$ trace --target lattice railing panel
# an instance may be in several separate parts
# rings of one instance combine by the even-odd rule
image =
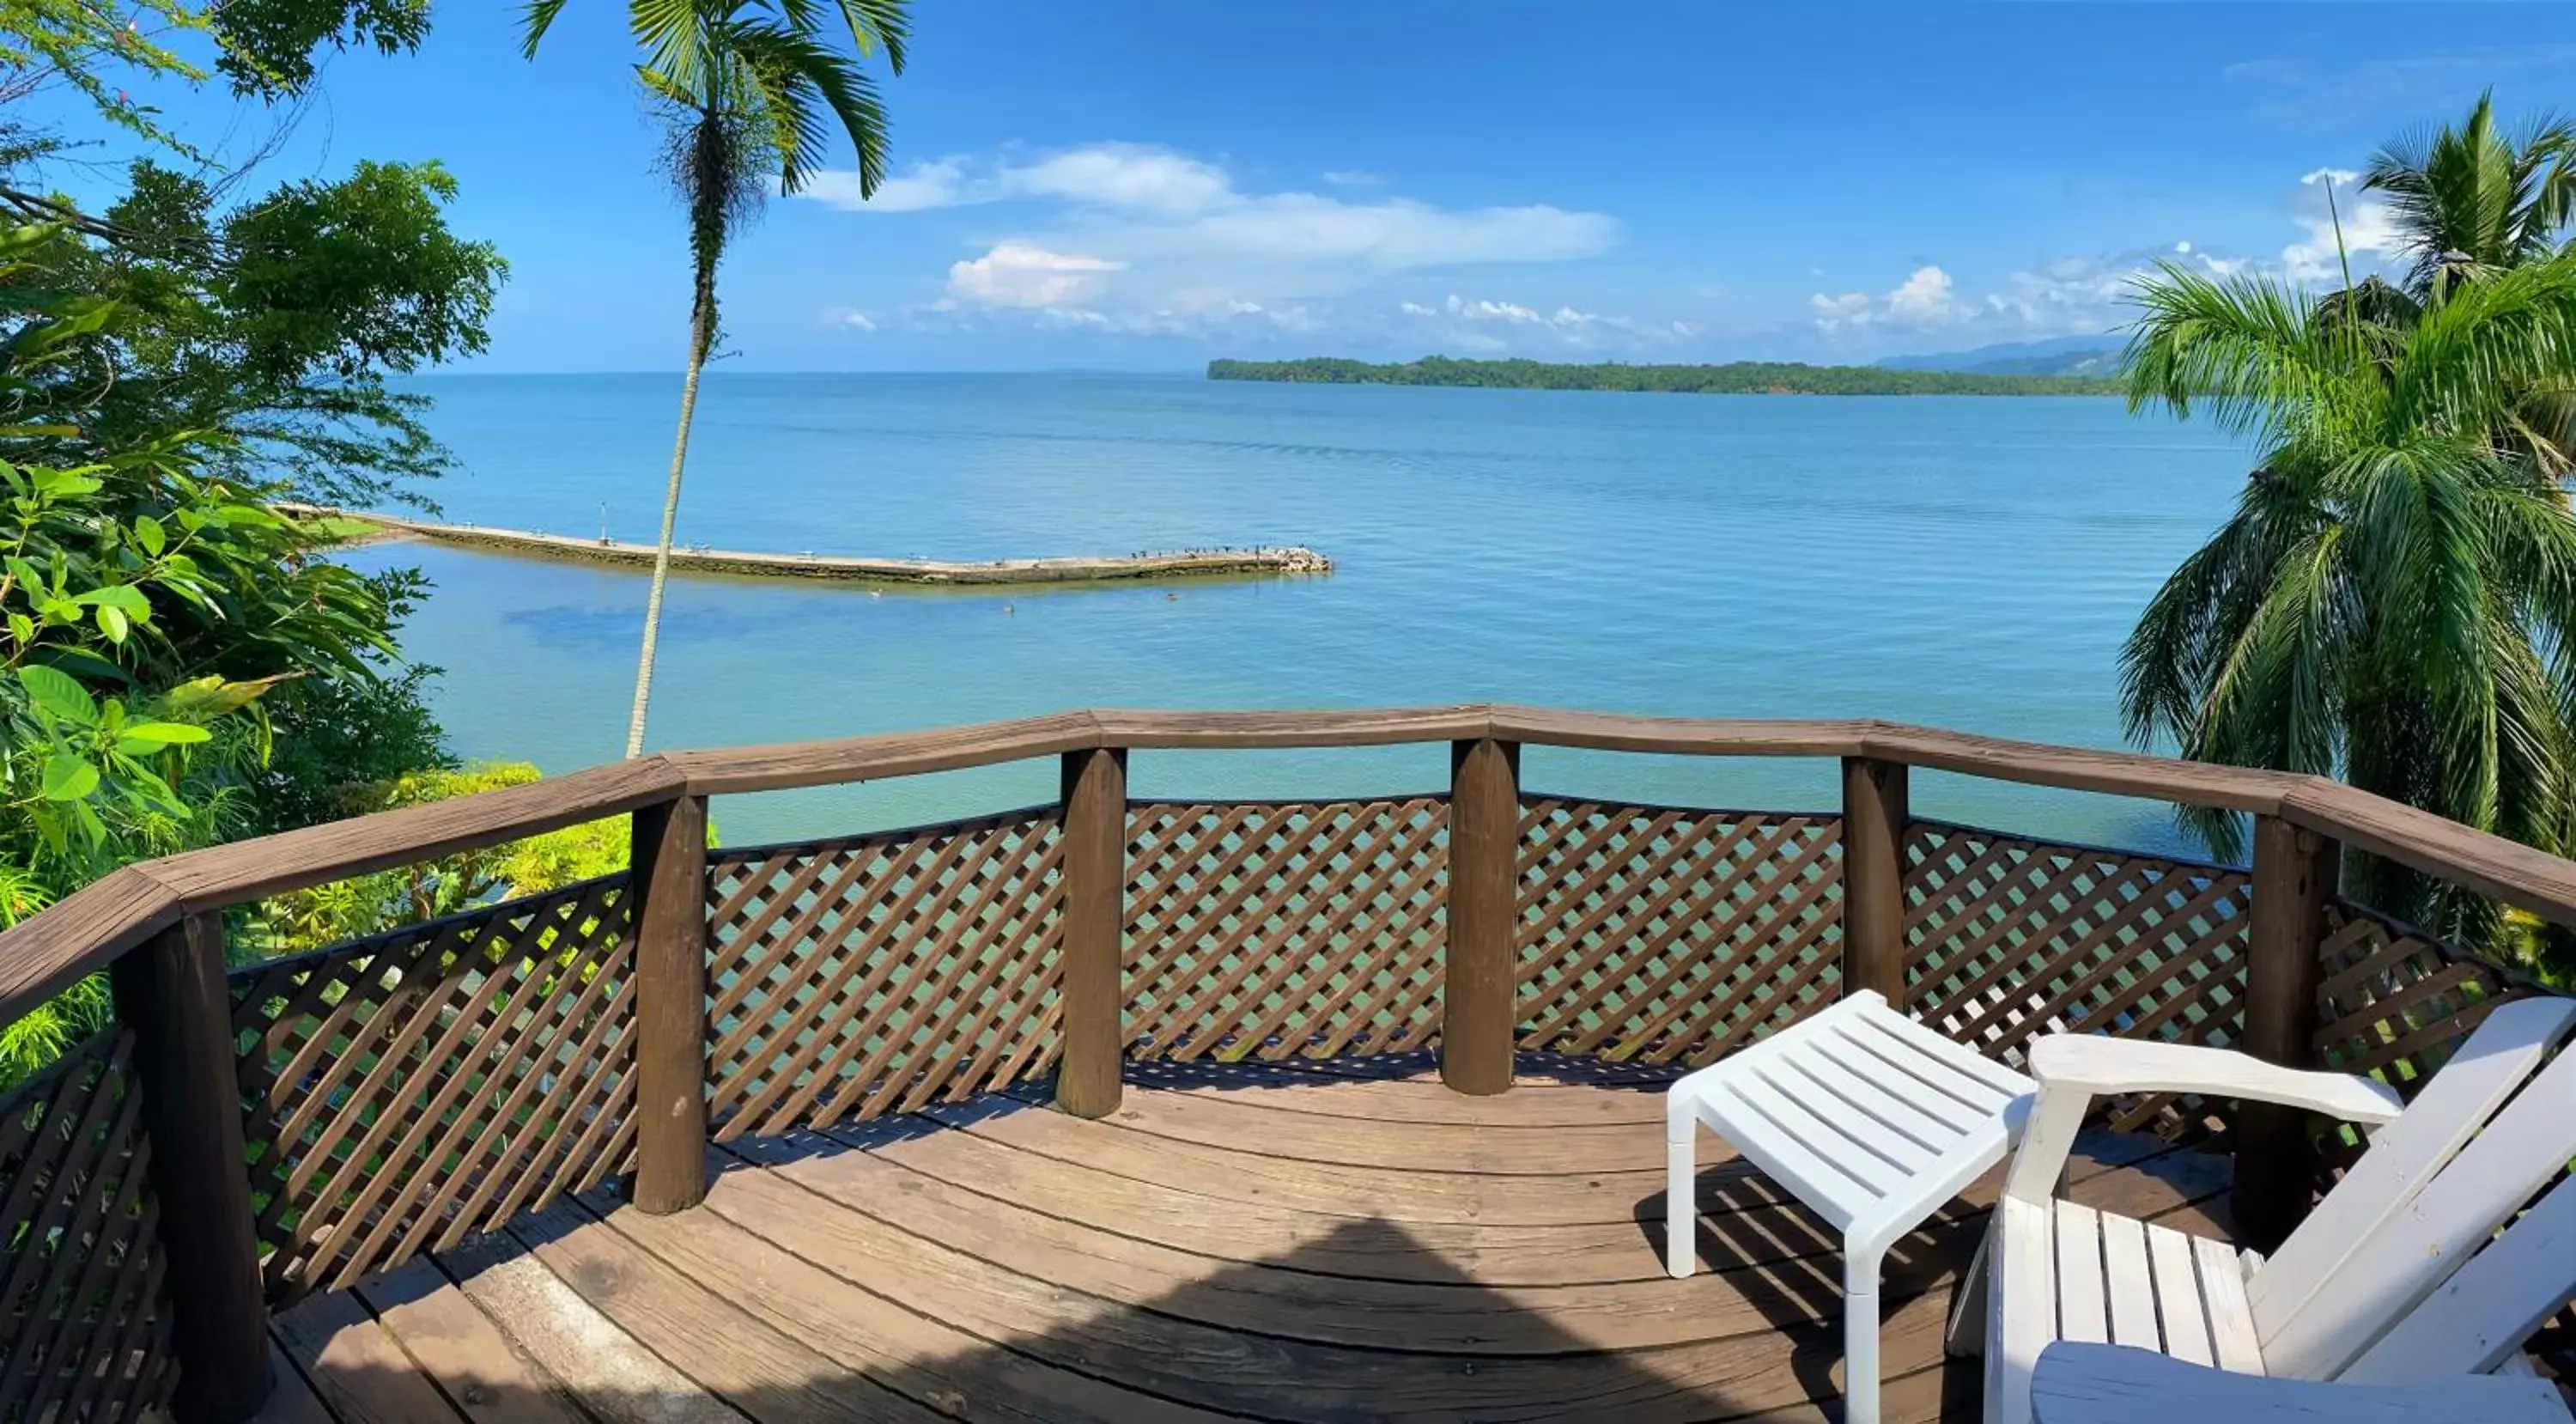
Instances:
[[[1125,1029],[1130,1057],[1175,1059],[1320,1057],[1402,1051],[1434,1042],[1438,1029],[1445,923],[1447,806],[1439,797],[1397,800],[1212,805],[1139,803],[1129,818]]]
[[[2519,977],[2475,958],[2421,930],[2347,900],[2329,902],[2315,1046],[2325,1067],[2375,1076],[2410,1098],[2497,1005],[2543,991]],[[2333,1132],[2326,1138],[2324,1186],[2359,1154],[2361,1143],[2351,1132]]]
[[[713,855],[711,881],[710,1113],[720,1140],[909,1111],[1039,1076],[1058,1054],[1062,882],[1058,815],[1050,807],[913,830]]]
[[[1829,1004],[1837,992],[1841,951],[1840,825],[1837,817],[1649,808],[1533,796],[1523,802],[1519,857],[1519,1046],[1642,1063],[1702,1064]]]
[[[633,959],[622,873],[236,973],[232,982],[258,1223],[272,1294],[281,1301],[339,1287],[432,1249],[442,1249],[629,1167],[633,1151]]]
[[[1907,831],[1905,887],[1911,1009],[1919,1018],[2016,1066],[2031,1037],[2058,1030],[2224,1045],[2239,1037],[2244,1009],[2249,888],[2244,872],[2127,853],[2060,845],[1936,822],[1916,821]],[[2121,1105],[2112,1115],[2113,1126],[2178,1125],[2173,1102],[2161,1097]]]
[[[132,1036],[114,1028],[86,1042],[0,1100],[0,1420],[130,1420],[168,1404],[175,1382],[154,1195],[148,1182],[148,1151],[138,1123],[140,1103],[131,1070]]]

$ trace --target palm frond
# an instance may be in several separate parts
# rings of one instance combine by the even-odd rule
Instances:
[[[2391,379],[2389,417],[2405,426],[2480,431],[2499,425],[2527,390],[2567,388],[2576,381],[2576,254],[2561,254],[2458,289],[2427,309],[2408,337],[2406,353]]]
[[[2142,313],[2132,324],[2125,360],[2132,411],[2161,403],[2183,418],[2202,410],[2224,429],[2277,443],[2290,437],[2299,423],[2349,381],[2353,365],[2352,354],[2318,326],[2315,300],[2293,286],[2249,276],[2216,278],[2167,262],[2132,286],[2128,300]]]
[[[531,0],[521,8],[522,58],[534,59],[543,39],[562,10],[566,0]]]
[[[870,194],[884,181],[888,164],[887,116],[872,79],[855,60],[791,26],[768,20],[738,20],[728,27],[725,42],[759,90],[759,101],[776,136],[780,186],[786,192],[797,192],[823,161],[832,127],[821,110],[827,110],[856,150],[862,197]]]
[[[841,0],[841,10],[844,20],[862,56],[878,50],[884,54],[890,72],[899,76],[904,70],[910,27],[909,0]]]

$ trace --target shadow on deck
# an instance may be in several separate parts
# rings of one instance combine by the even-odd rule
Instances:
[[[1292,1068],[1135,1064],[1118,1114],[1090,1123],[1008,1096],[801,1138],[734,1141],[715,1152],[705,1206],[649,1218],[602,1196],[561,1205],[493,1236],[285,1312],[277,1321],[278,1420],[668,1421],[1345,1419],[1823,1419],[1840,1417],[1839,1253],[1834,1236],[1766,1179],[1703,1139],[1697,1277],[1677,1282],[1662,1274],[1661,1101],[1653,1075],[1546,1064],[1501,1098],[1459,1097],[1404,1059]],[[1883,1408],[1887,1420],[1974,1419],[1976,1370],[1942,1361],[1940,1327],[1996,1186],[1986,1181],[1889,1258]],[[2077,1160],[2077,1199],[2222,1237],[2226,1162],[2142,1136],[2100,1136]]]

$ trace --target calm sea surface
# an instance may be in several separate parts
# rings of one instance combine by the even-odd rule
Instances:
[[[1328,578],[1005,593],[886,593],[721,580],[674,581],[666,614],[650,741],[660,748],[758,743],[1000,718],[1085,705],[1238,708],[1507,701],[1688,716],[1879,716],[2066,743],[2117,745],[2115,651],[2155,583],[2223,516],[2244,464],[2213,431],[2129,416],[2112,399],[1782,398],[1214,384],[1188,378],[1060,376],[717,376],[702,395],[679,537],[724,548],[969,558],[1306,542],[1338,561]],[[642,576],[397,544],[353,554],[361,566],[419,565],[438,583],[404,640],[413,656],[445,667],[437,707],[462,751],[570,770],[620,751],[646,586]],[[450,519],[651,539],[676,405],[676,377],[489,377],[423,380],[463,469],[435,491]],[[718,802],[719,827],[735,844],[887,825],[1051,798],[1052,764]],[[1643,758],[1532,750],[1523,773],[1531,788],[1722,806],[1820,808],[1836,803],[1832,768],[1814,763]],[[1139,796],[1344,794],[1441,786],[1444,748],[1257,754],[1139,754],[1130,775]],[[2151,849],[2181,844],[2161,807],[1930,775],[1917,780],[1918,813]]]

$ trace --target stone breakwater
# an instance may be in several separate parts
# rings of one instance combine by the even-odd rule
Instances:
[[[1067,583],[1157,581],[1182,578],[1328,573],[1334,565],[1327,555],[1305,546],[1199,549],[1117,555],[958,561],[732,551],[675,545],[670,558],[673,571],[724,576],[937,586],[1001,586]],[[281,511],[302,516],[340,516],[365,522],[382,530],[361,539],[412,538],[502,553],[650,570],[657,552],[653,545],[543,532],[420,520],[396,516],[281,504]]]

